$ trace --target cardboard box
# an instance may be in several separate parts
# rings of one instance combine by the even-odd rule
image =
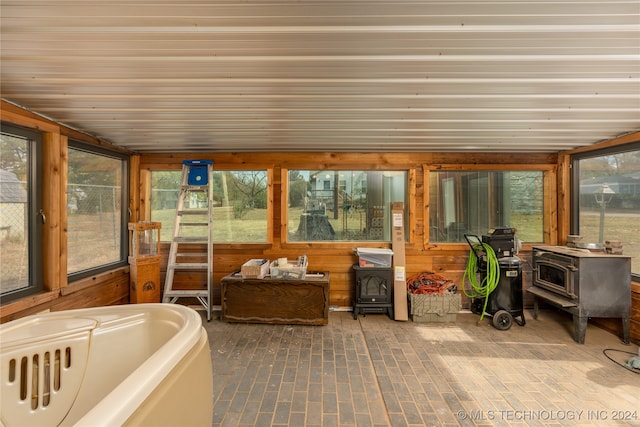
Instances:
[[[404,206],[403,202],[392,202],[392,239],[394,282],[394,319],[398,321],[409,321],[406,293],[407,294],[406,282],[405,259],[405,243],[404,220]]]
[[[269,259],[251,259],[243,264],[241,268],[241,276],[243,279],[250,278],[263,279],[269,272]]]
[[[461,308],[461,294],[415,294],[409,293],[411,315],[413,322],[436,323],[456,322],[457,314]]]

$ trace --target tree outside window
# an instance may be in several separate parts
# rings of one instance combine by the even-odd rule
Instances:
[[[268,186],[268,175],[266,170],[214,170],[212,180],[213,202],[213,238],[215,243],[256,243],[267,242],[268,218],[267,214]],[[166,241],[171,241],[180,187],[181,171],[151,171],[151,220],[163,223],[162,224],[161,240]],[[205,194],[199,194],[203,198],[199,202],[206,206],[206,198]]]

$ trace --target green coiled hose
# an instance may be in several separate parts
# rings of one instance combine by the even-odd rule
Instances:
[[[484,303],[482,312],[478,321],[482,320],[485,313],[488,301],[488,297],[498,285],[500,278],[500,273],[499,262],[495,253],[491,246],[487,243],[477,244],[473,249],[471,249],[468,262],[462,280],[462,288],[465,295],[470,298],[484,298]],[[487,258],[486,275],[479,284],[476,276],[478,259],[475,251],[481,249],[485,252]],[[468,293],[465,285],[467,277],[471,287],[471,293]]]

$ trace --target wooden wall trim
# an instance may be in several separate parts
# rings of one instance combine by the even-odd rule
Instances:
[[[544,175],[543,181],[545,201],[543,207],[544,212],[543,217],[544,220],[543,225],[544,242],[549,243],[553,245],[557,244],[558,238],[557,220],[558,216],[557,194],[558,184],[556,171],[555,168]]]
[[[41,116],[19,107],[3,100],[0,100],[0,106],[2,113],[1,120],[12,124],[37,130],[44,132],[60,133],[61,126],[51,121],[43,119]]]
[[[535,163],[529,163],[527,164],[517,163],[491,164],[449,163],[444,164],[437,164],[423,165],[423,167],[429,171],[508,171],[518,170],[525,171],[553,171],[557,166],[553,164]]]
[[[37,306],[45,305],[45,304],[56,300],[60,295],[59,289],[55,291],[50,291],[25,297],[13,302],[0,306],[0,318],[2,322],[16,315],[21,313],[30,308]]]
[[[430,169],[429,165],[423,164],[422,167],[422,205],[421,209],[422,213],[423,230],[422,237],[422,247],[426,249],[432,246],[429,241],[430,237],[429,219],[430,205],[430,190],[429,177]]]
[[[275,187],[276,183],[274,181],[276,175],[273,168],[267,168],[267,243],[272,244],[274,243],[274,236],[276,232],[280,234],[280,229],[276,227],[276,219],[274,218],[276,210],[275,209],[276,198],[275,191]]]
[[[61,225],[59,241],[59,262],[60,268],[58,273],[60,288],[62,289],[67,286],[68,282],[67,270],[68,260],[68,208],[67,202],[68,198],[68,172],[68,161],[69,157],[68,144],[68,138],[61,134],[60,141],[60,187],[58,192],[59,196],[60,210],[60,221]]]
[[[416,198],[418,197],[416,188],[417,182],[416,183],[417,176],[416,167],[407,170],[407,186],[408,200],[405,201],[405,212],[408,212],[407,224],[408,224],[405,234],[407,238],[406,245],[414,245],[416,242],[416,234],[418,233],[417,226],[417,210],[416,212],[417,205]],[[419,244],[423,244],[421,240]],[[422,195],[420,195],[421,199]]]
[[[557,222],[558,244],[562,245],[566,244],[568,235],[572,233],[570,232],[571,194],[571,163],[570,156],[566,154],[558,155],[557,189]]]
[[[636,131],[624,134],[612,139],[604,141],[589,146],[581,147],[573,150],[569,150],[559,153],[565,155],[570,155],[598,150],[608,148],[614,147],[631,143],[640,141],[640,131]]]
[[[507,169],[512,165],[518,165],[525,170],[540,165],[557,165],[557,153],[527,153],[527,155],[502,153],[498,155],[494,153],[362,153],[346,152],[342,153],[308,152],[301,153],[287,152],[244,152],[239,153],[176,153],[170,154],[160,153],[154,154],[146,153],[140,154],[140,165],[141,169],[160,170],[180,169],[182,161],[195,158],[214,161],[214,168],[220,169],[249,168],[317,169],[360,170],[365,165],[367,170],[405,170],[422,167],[424,164],[433,165],[458,165],[465,168],[478,169],[482,168],[498,170],[502,168]]]
[[[61,198],[65,192],[62,188],[63,158],[67,156],[62,151],[61,135],[57,133],[45,132],[43,136],[43,183],[47,184],[42,186],[42,202],[44,219],[43,230],[43,257],[43,285],[45,290],[54,291],[63,286],[62,275],[61,257],[63,241],[63,233],[62,218],[66,213]],[[66,278],[66,261],[64,266]]]
[[[138,185],[139,202],[140,202],[137,212],[138,215],[137,218],[138,221],[146,221],[151,220],[151,190],[152,186],[151,179],[151,171],[147,169],[142,169],[140,175]]]
[[[140,155],[131,155],[129,161],[129,222],[137,222],[141,215],[139,211],[141,205],[146,198],[141,195],[140,184],[144,170],[140,169]]]
[[[130,270],[130,266],[125,266],[86,278],[74,282],[65,288],[61,290],[61,295],[66,296],[89,288],[99,283],[103,283],[117,278],[121,276],[126,276],[127,281]]]

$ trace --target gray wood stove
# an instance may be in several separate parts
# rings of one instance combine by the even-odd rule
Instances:
[[[574,339],[579,343],[584,343],[588,319],[592,317],[613,318],[621,318],[623,329],[623,341],[628,344],[630,339],[631,283],[631,256],[615,255],[561,246],[533,246],[533,277],[532,286],[526,290],[534,296],[534,319],[538,318],[538,303],[542,300],[572,314],[575,332]]]

